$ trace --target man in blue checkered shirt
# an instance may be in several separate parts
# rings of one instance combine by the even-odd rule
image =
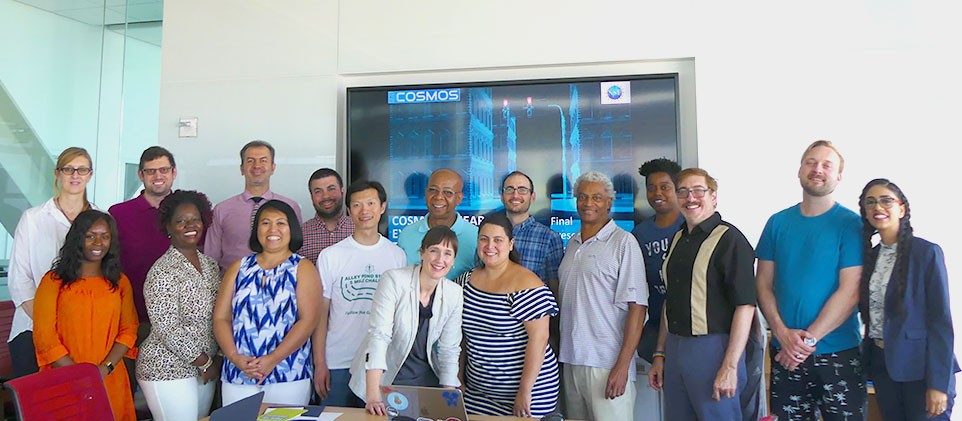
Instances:
[[[563,246],[560,235],[543,224],[536,221],[529,213],[530,206],[536,197],[531,179],[525,174],[519,171],[514,171],[506,176],[502,184],[502,191],[501,198],[504,205],[506,214],[513,224],[513,231],[515,244],[521,256],[522,265],[533,272],[555,292],[558,279],[558,270],[563,254]]]

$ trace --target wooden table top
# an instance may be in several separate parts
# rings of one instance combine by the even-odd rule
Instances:
[[[337,418],[338,421],[382,421],[388,418],[385,416],[378,416],[369,414],[362,408],[326,407],[323,413],[339,413],[344,414]],[[532,419],[528,418],[493,416],[471,415],[469,417],[470,421],[531,421]],[[261,404],[261,414],[268,408],[273,407],[290,407],[290,405]],[[209,417],[205,417],[201,421],[209,421]]]

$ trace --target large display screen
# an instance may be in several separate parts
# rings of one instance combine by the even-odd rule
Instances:
[[[678,77],[674,74],[573,79],[351,88],[347,91],[347,144],[349,181],[368,179],[383,183],[388,193],[388,210],[382,221],[385,233],[393,242],[404,227],[426,216],[425,191],[431,171],[447,167],[458,171],[464,179],[464,197],[458,209],[462,217],[477,225],[487,213],[503,211],[500,195],[501,183],[505,175],[518,169],[532,178],[536,195],[530,211],[535,218],[560,233],[565,242],[581,228],[572,191],[576,178],[587,171],[597,170],[611,177],[617,194],[610,214],[625,230],[631,230],[637,220],[652,213],[645,199],[644,182],[636,170],[645,160],[661,157],[679,159]]]

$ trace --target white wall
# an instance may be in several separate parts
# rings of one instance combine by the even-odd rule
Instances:
[[[174,150],[181,167],[179,185],[207,191],[215,202],[242,190],[237,151],[246,140],[264,137],[278,148],[278,168],[273,189],[299,200],[307,215],[311,209],[303,187],[310,171],[337,153],[337,108],[343,78],[380,73],[579,64],[694,57],[696,68],[699,163],[720,180],[720,212],[755,241],[769,215],[801,199],[795,174],[802,149],[820,137],[834,141],[848,159],[837,199],[854,210],[861,187],[871,178],[885,176],[900,184],[912,201],[915,232],[944,246],[948,261],[956,321],[962,318],[962,265],[954,261],[962,255],[953,216],[962,204],[956,180],[948,177],[956,159],[948,148],[958,148],[958,98],[962,97],[958,45],[962,30],[955,20],[960,7],[950,2],[808,2],[804,6],[757,1],[733,2],[507,1],[472,2],[433,0],[414,3],[364,0],[253,2],[166,0],[159,141]],[[200,117],[200,136],[189,141],[176,138],[176,120],[184,115]]]

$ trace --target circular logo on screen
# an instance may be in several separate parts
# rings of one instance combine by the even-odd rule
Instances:
[[[409,403],[407,398],[402,394],[398,392],[390,392],[387,397],[387,402],[390,407],[394,408],[399,411],[403,411],[409,407]]]
[[[619,99],[623,94],[623,93],[622,89],[618,86],[617,85],[613,85],[609,87],[607,91],[607,95],[610,99],[615,100]]]

